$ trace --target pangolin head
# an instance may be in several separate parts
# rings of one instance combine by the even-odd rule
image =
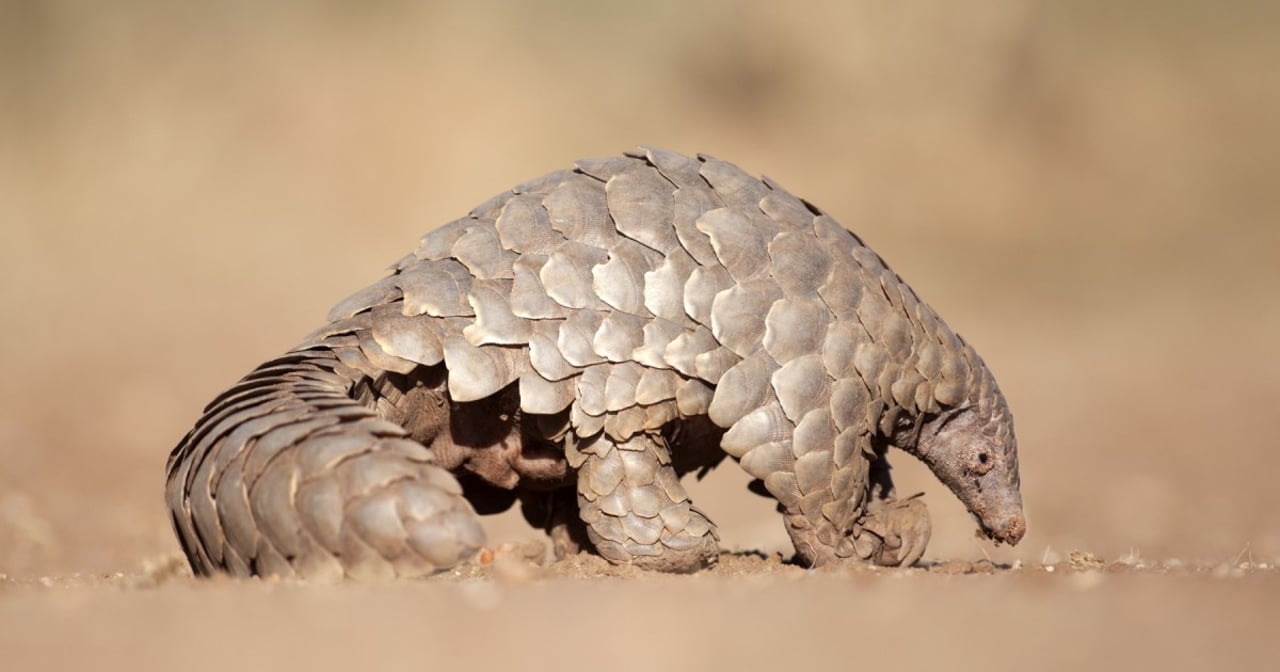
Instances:
[[[928,419],[921,429],[914,452],[963,503],[978,522],[981,534],[998,543],[1017,544],[1025,534],[1026,525],[1022,504],[1016,439],[1012,416],[1003,395],[989,378],[979,387],[983,392],[968,399],[965,404]],[[980,375],[991,376],[984,368]]]

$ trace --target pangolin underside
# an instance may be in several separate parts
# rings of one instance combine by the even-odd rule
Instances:
[[[427,575],[467,560],[486,542],[476,514],[505,510],[519,500],[526,519],[550,533],[558,553],[592,550],[610,561],[666,571],[695,571],[718,558],[716,526],[688,497],[679,478],[732,456],[753,479],[753,489],[776,499],[800,561],[809,565],[845,561],[910,564],[921,558],[931,527],[920,499],[895,500],[885,452],[892,445],[920,457],[962,501],[993,540],[1016,543],[1024,532],[1013,424],[1005,401],[983,361],[872,250],[817,207],[722,160],[647,148],[623,156],[586,160],[508,190],[430,234],[384,278],[336,305],[324,326],[214,399],[168,459],[166,498],[182,546],[195,572],[336,579]]]

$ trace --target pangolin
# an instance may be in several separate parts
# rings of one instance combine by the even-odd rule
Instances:
[[[774,498],[802,565],[856,562],[909,566],[921,557],[931,532],[927,509],[918,498],[896,499],[885,453],[891,445],[917,457],[963,502],[988,538],[1015,545],[1025,532],[1013,420],[1004,398],[984,361],[875,253],[818,207],[721,159],[646,148],[615,157],[591,159],[513,187],[429,234],[382,279],[337,304],[325,325],[215,398],[167,460],[166,500],[181,545],[195,573],[338,579],[415,578],[450,568],[474,556],[486,541],[477,516],[520,504],[527,521],[549,532],[557,553],[592,551],[612,562],[671,572],[692,572],[717,562],[717,528],[681,486],[681,477],[732,457],[753,479],[750,489]]]

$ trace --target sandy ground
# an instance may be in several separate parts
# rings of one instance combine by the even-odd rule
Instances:
[[[754,556],[726,556],[715,570],[691,577],[653,576],[613,570],[594,558],[540,568],[514,557],[500,557],[492,567],[464,567],[459,574],[411,584],[326,586],[201,581],[166,575],[167,569],[108,579],[59,579],[51,586],[0,584],[0,637],[7,669],[80,669],[91,661],[96,669],[397,669],[446,665],[471,669],[803,669],[843,667],[1044,670],[1115,669],[1197,670],[1271,664],[1277,653],[1273,630],[1280,575],[1274,569],[1101,562],[1095,557],[1079,554],[1057,565],[1014,568],[956,561],[908,570],[810,571]]]
[[[1280,397],[1280,189],[1280,52],[1268,3],[1076,3],[658,2],[627,10],[587,4],[179,3],[0,2],[0,433],[0,649],[3,669],[215,669],[242,665],[547,667],[882,666],[1193,669],[1274,664],[1280,600],[1280,452],[1268,422]],[[316,326],[332,302],[375,279],[426,232],[503,188],[583,156],[615,153],[642,143],[720,156],[775,178],[863,235],[993,366],[1017,418],[1029,534],[1014,550],[979,543],[963,510],[925,471],[898,455],[903,490],[926,492],[936,531],[923,569],[810,573],[778,562],[788,551],[779,520],[730,465],[690,489],[720,526],[727,556],[715,573],[693,577],[615,576],[586,559],[546,568],[508,559],[420,585],[318,587],[193,581],[174,568],[175,544],[161,504],[163,460],[209,398]],[[495,549],[535,539],[511,512],[489,525]]]

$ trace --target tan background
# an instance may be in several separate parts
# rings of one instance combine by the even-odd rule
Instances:
[[[962,508],[930,476],[901,456],[904,489],[925,491],[936,517],[929,558],[1056,563],[1076,548],[1114,559],[1270,565],[1280,562],[1280,449],[1273,430],[1280,393],[1280,123],[1280,13],[1266,2],[680,2],[432,3],[330,2],[0,2],[0,572],[14,580],[138,571],[144,560],[177,552],[160,500],[164,459],[210,397],[320,323],[327,308],[412,248],[418,236],[507,186],[586,156],[615,153],[642,143],[719,156],[775,178],[856,230],[982,353],[999,378],[1017,417],[1029,534],[1016,550],[977,543]],[[694,488],[699,501],[722,526],[725,547],[776,552],[786,547],[779,521],[730,466]],[[1192,588],[1148,609],[1228,609],[1244,622],[1280,601],[1276,572],[1261,572],[1258,590]],[[7,601],[0,590],[0,618],[50,607],[36,592]],[[1075,588],[1001,583],[1016,614],[1024,596]],[[530,534],[510,515],[490,527],[497,541],[526,539]],[[90,587],[88,614],[113,612],[114,604]],[[253,593],[243,599],[286,614],[291,604]],[[929,600],[931,581],[902,590],[902,599]],[[939,593],[963,601],[971,587],[943,583]],[[588,587],[569,586],[565,600],[593,600]],[[1131,586],[1136,601],[1164,592]],[[168,604],[201,605],[186,591]]]

